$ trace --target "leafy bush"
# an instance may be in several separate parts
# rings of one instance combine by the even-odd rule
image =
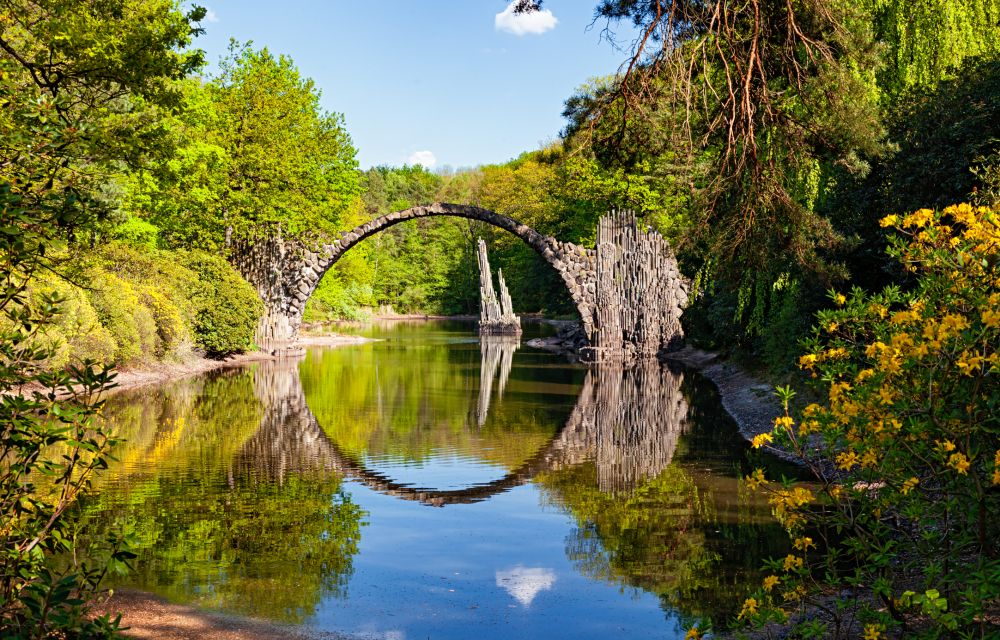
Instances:
[[[338,273],[329,273],[319,284],[307,303],[304,316],[305,321],[361,320],[366,316],[361,307],[370,305],[373,297],[373,291],[371,287],[356,281],[351,281],[345,284]]]
[[[49,350],[46,365],[48,369],[62,369],[85,360],[109,363],[113,361],[116,344],[109,331],[101,324],[97,313],[91,304],[85,291],[50,273],[45,273],[31,282],[27,290],[30,300],[35,304],[41,304],[47,297],[54,296],[61,299],[60,312],[52,321],[41,328],[38,337],[38,342]]]
[[[787,621],[792,611],[806,612],[811,604],[827,612],[826,617],[798,618],[796,631],[803,637],[857,636],[849,621],[858,619],[868,640],[894,634],[908,637],[996,637],[1000,592],[1000,390],[1000,215],[997,210],[958,204],[938,213],[924,209],[903,217],[887,216],[881,224],[899,231],[888,252],[918,278],[912,292],[892,287],[872,296],[856,289],[850,296],[831,294],[839,308],[822,312],[799,365],[813,377],[826,399],[793,415],[788,410],[791,391],[781,390],[787,413],[775,420],[775,430],[755,438],[757,448],[773,441],[801,455],[820,480],[811,487],[769,482],[759,470],[746,480],[753,487],[769,492],[774,511],[794,541],[795,552],[768,565],[773,573],[746,604],[741,618],[756,622]]]
[[[193,290],[189,292],[194,312],[193,331],[196,344],[209,355],[214,357],[253,349],[256,329],[263,312],[263,304],[254,289],[222,258],[200,251],[177,251],[176,255],[182,265],[197,274],[199,279]]]
[[[126,221],[116,226],[110,234],[112,238],[125,245],[139,249],[152,250],[157,246],[159,230],[155,225],[141,218],[129,216]]]
[[[90,300],[102,324],[108,330],[116,344],[113,359],[114,364],[140,364],[156,352],[157,332],[156,322],[150,309],[140,302],[138,291],[130,282],[111,273],[96,273],[91,283]]]

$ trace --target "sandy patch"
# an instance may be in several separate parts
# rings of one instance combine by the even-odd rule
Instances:
[[[122,625],[129,627],[123,634],[130,638],[165,640],[273,640],[281,639],[304,640],[348,640],[348,636],[322,632],[314,632],[306,629],[272,623],[266,621],[199,610],[188,606],[173,604],[149,593],[131,590],[116,591],[100,612],[122,613]]]
[[[257,361],[272,360],[284,357],[293,357],[304,354],[304,348],[316,346],[335,347],[360,344],[375,341],[369,338],[335,334],[303,335],[284,354],[274,355],[261,352],[251,352],[234,355],[221,359],[212,359],[194,356],[182,362],[172,363],[159,363],[134,369],[118,369],[115,380],[116,386],[110,393],[154,384],[158,384],[219,369],[244,366]]]

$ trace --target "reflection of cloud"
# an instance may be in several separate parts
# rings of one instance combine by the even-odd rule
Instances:
[[[550,10],[539,10],[523,13],[515,13],[514,8],[516,2],[512,1],[504,11],[495,15],[495,28],[499,31],[503,31],[520,36],[528,34],[542,34],[554,28],[558,21]]]
[[[527,568],[518,566],[505,571],[496,571],[496,585],[503,588],[513,597],[526,607],[530,606],[531,602],[541,591],[550,589],[556,581],[556,576],[553,570],[542,568]]]

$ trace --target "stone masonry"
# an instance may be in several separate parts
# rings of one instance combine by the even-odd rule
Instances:
[[[537,253],[560,274],[579,312],[587,339],[593,341],[597,319],[597,251],[541,234],[529,227],[511,218],[483,208],[470,205],[434,203],[388,214],[365,223],[349,231],[340,233],[336,240],[311,247],[278,238],[261,240],[235,247],[232,261],[247,281],[256,288],[264,303],[266,311],[258,329],[257,341],[262,349],[273,352],[285,350],[294,343],[307,301],[323,276],[345,253],[361,241],[394,225],[408,220],[436,216],[450,216],[482,221],[516,235]],[[683,292],[685,288],[672,254],[663,257],[672,264],[672,280],[656,284],[672,292]],[[674,320],[679,319],[682,295],[678,293],[666,297],[675,303],[669,313]],[[664,337],[663,346],[677,339],[676,335]],[[670,325],[679,333],[679,323],[674,322]]]

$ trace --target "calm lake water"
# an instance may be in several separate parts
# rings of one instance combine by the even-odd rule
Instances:
[[[784,555],[783,536],[764,502],[748,493],[739,478],[747,472],[751,452],[721,408],[713,386],[694,374],[651,366],[631,371],[592,371],[511,340],[480,341],[471,322],[397,322],[363,331],[381,342],[330,349],[311,349],[304,358],[262,363],[113,396],[105,413],[128,441],[88,507],[94,531],[112,528],[129,534],[138,557],[133,574],[115,579],[116,584],[153,592],[175,602],[333,631],[394,640],[435,638],[682,638],[688,625],[710,619],[721,625],[735,616],[765,557]],[[548,328],[529,324],[524,340]]]

